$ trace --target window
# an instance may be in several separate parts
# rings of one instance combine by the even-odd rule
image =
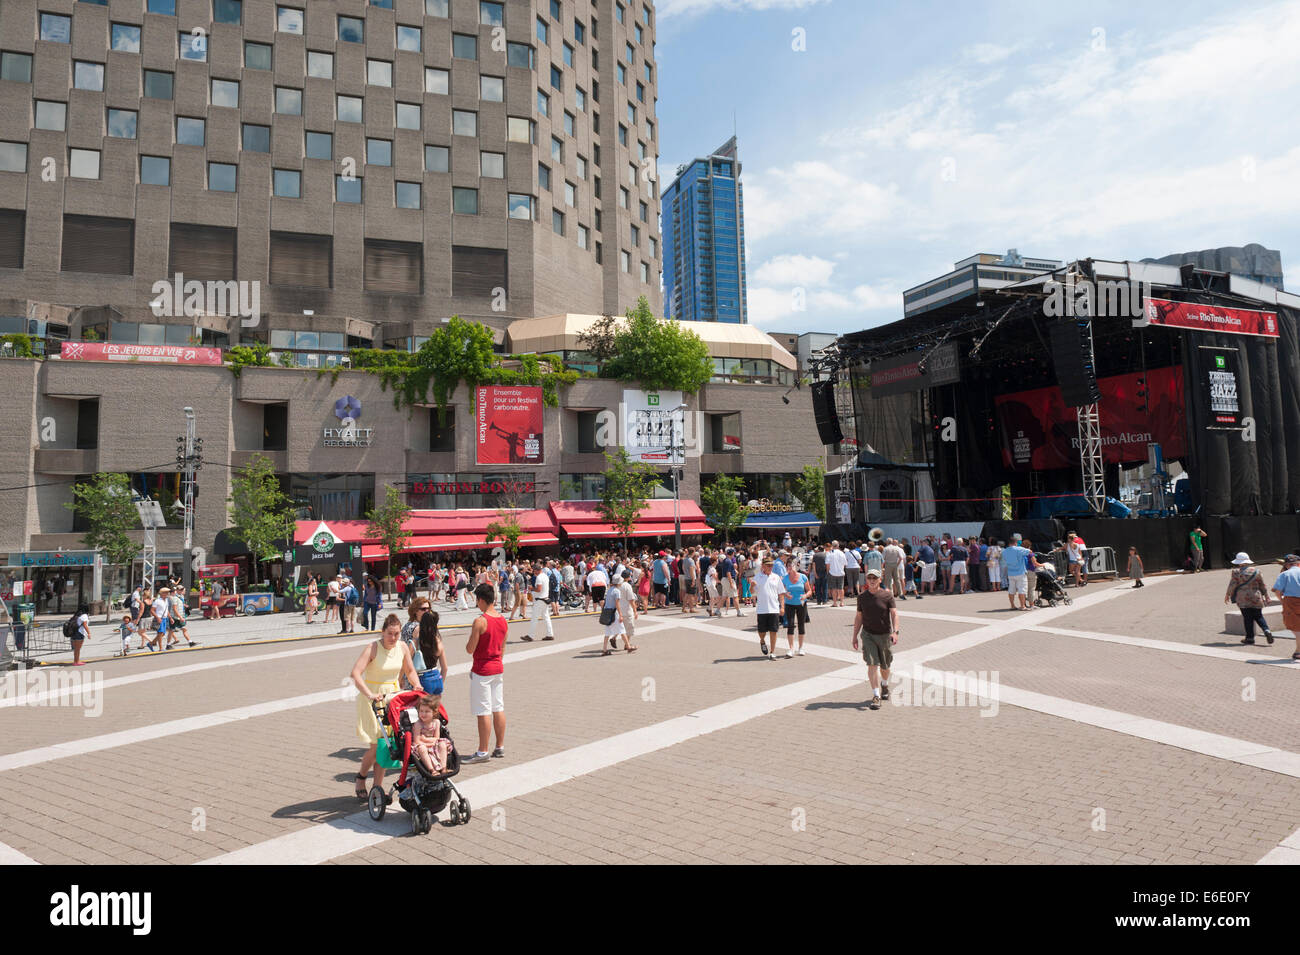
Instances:
[[[636,115],[635,106],[629,102],[627,105],[627,118],[629,126],[636,126]]]
[[[206,34],[199,32],[192,32],[181,31],[178,35],[178,54],[180,59],[185,60],[203,62],[207,60],[207,39]]]
[[[307,51],[307,73],[309,77],[332,79],[334,74],[334,57],[332,53],[316,51]]]
[[[509,218],[531,220],[533,217],[533,200],[531,196],[519,194],[509,194],[508,199]]]
[[[364,43],[364,20],[357,18],[339,15],[337,19],[338,29],[338,38],[340,42]]]
[[[332,133],[306,131],[305,136],[305,157],[310,159],[333,160],[332,144]]]
[[[557,210],[553,209],[552,218],[552,224],[553,232],[558,235],[564,235],[564,214]]]
[[[285,198],[301,198],[301,172],[294,170],[275,169],[273,173],[273,192],[275,196]]]
[[[507,117],[507,139],[512,142],[532,143],[534,139],[533,133],[534,125],[532,119],[521,117]]]
[[[35,104],[35,128],[39,129],[59,131],[66,131],[66,104],[61,102],[37,100]]]
[[[629,41],[625,45],[625,55],[627,60],[630,64],[635,62],[635,50],[633,46]]]
[[[480,98],[485,101],[496,102],[504,102],[504,78],[484,75],[480,79]]]
[[[636,96],[639,101],[644,102],[645,100],[645,88],[643,84],[637,81],[636,86]]]
[[[205,120],[198,118],[176,117],[176,141],[177,145],[205,146]]]
[[[240,24],[242,20],[242,0],[213,0],[213,23]]]
[[[585,250],[589,247],[589,229],[585,226],[579,225],[577,231],[577,243],[579,247]]]
[[[507,66],[531,69],[534,64],[534,52],[533,47],[523,43],[507,42]]]
[[[271,284],[305,287],[332,288],[332,238],[327,235],[323,236],[291,233],[271,232],[270,237],[268,278]]]
[[[272,69],[272,45],[264,44],[251,41],[244,41],[244,66],[248,69],[264,70],[268,71]]]
[[[453,57],[473,60],[477,60],[477,37],[464,34],[453,34],[452,53]]]
[[[574,38],[577,43],[581,44],[585,43],[585,35],[586,31],[584,26],[580,21],[574,20]]]
[[[374,138],[367,138],[366,143],[366,160],[367,164],[386,166],[392,166],[392,144],[390,140]]]
[[[640,263],[640,281],[643,283],[649,283],[649,265],[644,261]]]
[[[553,89],[559,90],[563,90],[563,81],[562,72],[560,68],[552,64],[550,71],[550,84]]]
[[[492,26],[502,26],[504,22],[504,4],[490,0],[480,0],[479,8],[480,14],[480,24]]]
[[[644,223],[648,223],[648,207],[647,203],[643,201],[639,201],[639,214],[640,220]]]
[[[639,247],[640,233],[639,227],[632,225],[630,228],[630,242],[635,247]]]
[[[490,296],[496,288],[508,289],[507,276],[507,252],[502,249],[452,246],[452,295],[458,297],[475,297],[480,298]]]
[[[602,213],[600,209],[596,209],[595,214],[594,228],[598,232],[602,231]],[[599,256],[599,243],[597,243],[597,253]]]
[[[454,413],[443,414],[439,408],[429,408],[429,452],[452,452],[456,451],[455,442],[455,423],[456,417]]]
[[[565,186],[565,201],[568,206],[576,206],[576,188],[574,184],[566,181]]]
[[[421,209],[421,184],[416,182],[399,182],[395,182],[395,201],[397,208],[412,209]]]
[[[539,114],[550,117],[550,96],[540,89],[537,92],[537,106]]]
[[[628,146],[628,128],[622,124],[619,124],[618,135],[618,140],[621,145]]]
[[[270,127],[256,124],[242,124],[242,149],[252,152],[270,153]]]
[[[363,195],[363,182],[361,177],[350,177],[339,175],[336,179],[336,194],[335,199],[337,203],[361,204]]]
[[[239,100],[240,84],[236,81],[213,79],[211,83],[211,105],[217,107],[239,108]],[[301,107],[301,91],[293,91],[299,94],[299,110]]]
[[[392,87],[392,62],[370,59],[367,63],[367,82],[371,85],[386,87]]]
[[[563,124],[564,132],[571,137],[576,135],[575,128],[576,130],[575,118],[572,114],[566,111],[564,114]]]
[[[620,268],[622,272],[626,273],[630,272],[630,256],[628,252],[624,250],[620,250]]]
[[[363,122],[363,98],[339,95],[336,98],[336,115],[337,121],[359,123]]]
[[[45,13],[40,13],[40,39],[51,42],[70,43],[71,23],[71,17],[62,15]]]
[[[625,187],[620,187],[619,192],[618,203],[619,207],[626,209],[629,207],[629,192]]]
[[[645,25],[651,25],[651,15],[648,7],[643,6],[642,11],[642,19]]]
[[[418,243],[371,239],[364,239],[364,288],[368,291],[374,291],[405,294],[419,294],[422,290],[423,246]]]
[[[75,179],[99,179],[99,149],[68,149],[68,175]]]
[[[505,178],[504,167],[505,156],[501,153],[481,151],[480,156],[480,176],[490,178]]]
[[[148,98],[171,99],[173,94],[173,74],[168,72],[144,70],[144,96]]]
[[[140,53],[141,28],[139,26],[116,23],[112,23],[110,33],[110,48],[116,51],[134,53]]]
[[[134,224],[132,220],[86,216],[64,215],[63,220],[63,235],[60,270],[65,271],[128,275],[133,273]]]
[[[576,158],[577,173],[580,179],[587,180],[587,160],[579,154]]]
[[[643,28],[638,24],[634,26],[634,33],[636,41],[639,44],[643,43]]]
[[[477,136],[477,113],[473,111],[453,110],[452,115],[452,132],[456,135]]]
[[[549,28],[546,22],[539,17],[536,22],[536,37],[540,42],[544,44],[548,43],[549,32]]]
[[[393,9],[393,0],[369,0],[370,5],[386,9]]]
[[[653,82],[653,66],[647,62],[643,64],[643,70],[645,82],[649,83]]]
[[[396,49],[400,51],[411,51],[418,52],[422,50],[422,31],[420,27],[397,25],[396,30]]]
[[[27,144],[18,142],[0,142],[0,171],[25,173],[27,165]]]
[[[278,6],[277,11],[277,31],[300,35],[304,34],[304,10],[285,6]]]
[[[140,156],[140,184],[164,186],[170,186],[170,161],[169,157],[149,156]]]
[[[573,56],[574,52],[573,47],[566,43],[562,44],[562,58],[564,65],[572,67],[573,65]]]
[[[23,267],[26,216],[24,212],[16,210],[0,210],[0,268],[19,269]],[[46,322],[38,320],[29,322],[21,317],[11,317],[6,320],[0,318],[0,330],[41,335],[46,333]]]
[[[634,186],[635,186],[638,180],[637,177],[637,168],[635,164],[628,163],[628,182]]]
[[[576,106],[579,111],[586,112],[586,93],[580,88],[575,88],[575,92]]]
[[[553,136],[551,144],[551,157],[557,161],[563,162],[563,144],[561,140]]]
[[[598,241],[595,244],[595,260],[598,265],[603,264],[602,243]]]
[[[418,130],[422,128],[421,115],[421,108],[419,104],[397,103],[396,108],[395,124],[398,129],[405,129]]]
[[[129,110],[109,109],[107,113],[106,132],[109,137],[118,138],[135,139],[137,134],[137,112]]]
[[[429,93],[446,95],[449,91],[449,71],[445,69],[433,68],[425,68],[425,92]]]
[[[237,184],[237,165],[214,162],[208,162],[208,187],[209,191],[235,192]]]
[[[626,83],[626,69],[623,64],[619,63],[616,67],[617,78],[619,83],[624,84]]]
[[[426,0],[425,5],[425,9],[426,15],[435,17],[446,18],[449,16],[449,0]]]
[[[302,91],[297,89],[282,87],[275,87],[275,112],[279,114],[302,115]]]
[[[425,171],[430,172],[439,172],[444,173],[449,172],[449,148],[444,146],[425,145]]]
[[[552,18],[558,22],[561,17],[561,4],[560,0],[550,0],[550,13]]]
[[[538,163],[538,181],[539,187],[551,191],[551,171],[549,167],[542,163]]]
[[[647,121],[646,125],[647,135],[647,139],[653,140],[655,136],[655,128],[653,122]]]
[[[653,237],[649,237],[648,241],[651,257],[657,259],[658,255],[658,241]]]
[[[478,189],[454,187],[452,191],[453,207],[453,212],[461,214],[478,214]]]

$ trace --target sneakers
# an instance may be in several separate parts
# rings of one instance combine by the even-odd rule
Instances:
[[[771,660],[776,660],[777,658],[776,654],[774,652],[768,654],[768,659]]]
[[[881,691],[881,700],[889,700],[890,696],[890,690],[888,684],[882,682]]]
[[[489,752],[481,751],[477,751],[469,756],[462,757],[461,763],[476,763],[483,762],[490,758]]]
[[[806,655],[804,650],[801,646],[796,652],[797,656],[802,656]]]
[[[1250,638],[1246,638],[1239,642],[1241,645],[1252,646],[1256,645],[1254,640]]]
[[[520,639],[524,642],[533,642],[533,637],[529,634],[524,634]]]
[[[496,747],[491,754],[491,758],[504,758],[505,752],[502,747]]]
[[[543,642],[548,641],[553,641],[554,639],[553,635],[548,635],[542,638]]]
[[[761,654],[768,655],[769,651],[765,640],[761,639],[760,644]]]
[[[1269,645],[1273,645],[1275,637],[1271,631],[1265,631],[1265,636]]]
[[[785,655],[786,660],[787,659],[792,659],[794,655],[793,651],[788,650]]]
[[[872,710],[880,710],[882,705],[881,698],[873,695],[872,699],[868,704],[868,708]]]

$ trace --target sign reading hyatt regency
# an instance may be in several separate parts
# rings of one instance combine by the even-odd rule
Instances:
[[[350,395],[336,400],[333,411],[334,416],[339,419],[341,428],[323,428],[323,447],[362,448],[371,446],[373,429],[356,427],[356,421],[362,412],[360,400]]]

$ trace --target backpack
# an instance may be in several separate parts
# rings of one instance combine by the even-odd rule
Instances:
[[[359,606],[361,603],[360,595],[354,585],[350,585],[347,590],[346,603],[349,606]]]
[[[80,614],[76,612],[71,618],[62,625],[63,635],[70,640],[74,639],[78,639],[79,630],[78,621]]]
[[[547,574],[549,582],[549,596],[551,601],[556,602],[560,601],[560,590],[562,582],[558,572],[553,569],[548,569]]]
[[[135,610],[135,599],[134,592],[127,594],[122,605],[124,610]]]

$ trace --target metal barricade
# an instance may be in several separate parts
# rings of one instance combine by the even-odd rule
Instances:
[[[1106,546],[1099,547],[1088,547],[1085,556],[1085,571],[1088,577],[1118,577],[1120,573],[1113,548]]]
[[[10,626],[14,643],[13,657],[21,667],[30,667],[33,661],[53,653],[65,652],[71,650],[70,641],[64,636],[61,624],[25,624],[17,623]]]

